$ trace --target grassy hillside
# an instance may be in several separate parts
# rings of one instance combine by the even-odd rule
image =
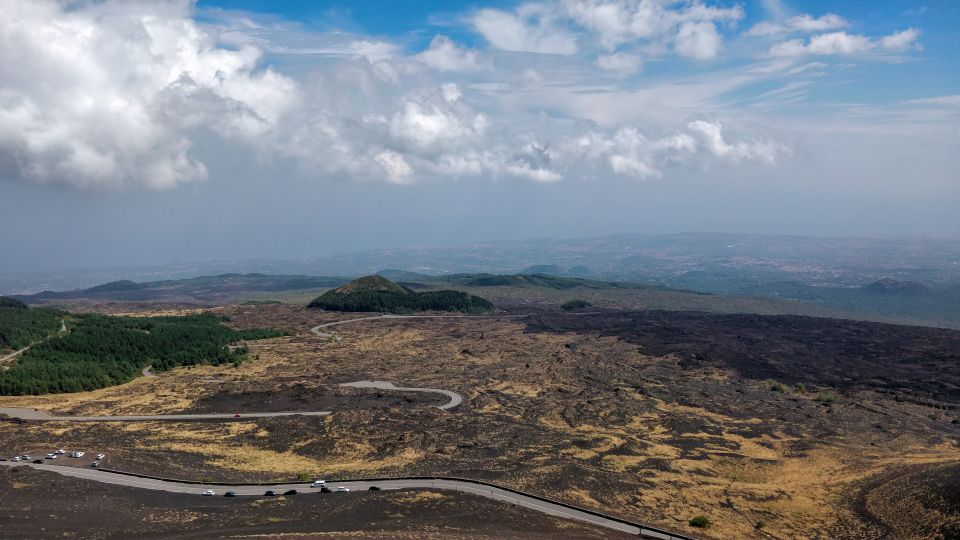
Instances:
[[[11,349],[20,349],[54,334],[60,329],[63,313],[50,309],[31,309],[18,300],[0,296],[0,351]]]
[[[138,375],[143,368],[149,365],[160,372],[177,366],[199,364],[219,364],[238,361],[246,351],[241,348],[232,350],[228,344],[247,339],[258,339],[283,335],[280,331],[259,329],[238,331],[224,326],[215,315],[204,314],[181,317],[112,317],[96,314],[78,315],[69,333],[36,344],[22,354],[8,369],[0,372],[0,395],[15,395],[71,392],[97,389],[126,382]],[[48,310],[32,309],[28,312],[42,312]]]
[[[381,276],[374,275],[360,278],[336,289],[328,291],[311,302],[308,307],[335,311],[407,313],[425,311],[445,311],[471,313],[485,313],[494,310],[493,304],[483,298],[458,291],[445,290],[422,292],[417,292],[397,284]]]

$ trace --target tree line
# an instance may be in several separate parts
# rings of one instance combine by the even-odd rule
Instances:
[[[308,307],[335,311],[408,313],[424,311],[440,311],[474,313],[486,313],[494,310],[493,304],[482,298],[462,292],[452,290],[401,293],[393,291],[373,290],[359,290],[343,293],[333,290],[325,293],[310,303]]]
[[[97,314],[77,315],[68,334],[37,343],[24,353],[5,371],[0,371],[0,395],[42,394],[93,390],[127,382],[135,377],[148,365],[156,371],[165,371],[178,366],[202,364],[220,364],[239,361],[246,351],[243,347],[231,350],[230,344],[242,340],[262,339],[284,335],[281,331],[269,329],[235,330],[223,325],[218,317],[212,314],[201,314],[179,317],[114,317]]]

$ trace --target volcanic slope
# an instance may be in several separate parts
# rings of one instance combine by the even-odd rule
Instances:
[[[494,310],[493,304],[482,298],[459,291],[443,290],[424,292],[416,292],[378,275],[372,275],[357,279],[341,287],[328,291],[311,302],[308,307],[334,311],[407,313],[427,311],[439,311],[473,313],[488,313]]]

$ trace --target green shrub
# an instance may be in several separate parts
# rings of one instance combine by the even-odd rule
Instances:
[[[838,399],[836,394],[829,392],[822,392],[817,396],[816,401],[817,401],[823,404],[832,404]]]
[[[590,307],[593,305],[591,303],[581,299],[573,299],[561,304],[560,308],[565,311],[568,311]]]
[[[689,525],[698,528],[708,528],[711,524],[710,520],[704,515],[698,515],[688,521]]]

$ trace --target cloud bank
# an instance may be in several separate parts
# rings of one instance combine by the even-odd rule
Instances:
[[[487,45],[472,47],[456,32],[442,30],[418,45],[338,31],[315,32],[294,23],[227,13],[201,23],[190,0],[74,2],[47,0],[0,0],[0,159],[15,164],[21,180],[81,187],[166,189],[206,179],[216,164],[203,148],[253,155],[268,170],[280,163],[306,176],[403,185],[471,177],[549,183],[586,177],[620,176],[642,180],[668,177],[673,169],[704,170],[711,164],[776,166],[793,153],[789,144],[743,118],[751,106],[729,105],[752,100],[752,106],[795,104],[829,68],[827,58],[811,63],[806,56],[901,54],[920,49],[919,30],[912,28],[875,37],[847,32],[850,23],[838,14],[798,15],[760,22],[738,35],[736,26],[746,16],[742,4],[685,0],[569,0],[521,2],[510,8],[480,8],[461,14],[457,22]],[[744,70],[702,71],[729,59],[730,39],[755,44]],[[650,73],[664,65],[680,74],[657,80]],[[753,85],[764,89],[750,98],[735,95]]]

